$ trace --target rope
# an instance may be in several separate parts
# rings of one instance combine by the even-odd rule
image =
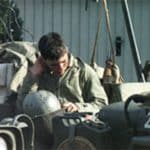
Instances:
[[[93,69],[94,67],[95,61],[96,51],[96,47],[98,39],[98,37],[100,30],[101,16],[101,8],[100,6],[99,15],[97,27],[97,31],[96,34],[93,48],[92,53],[91,62],[90,66],[91,65]]]
[[[112,34],[110,24],[110,17],[107,3],[107,0],[102,0],[103,2],[105,12],[106,18],[106,22],[109,36],[110,43],[111,49],[112,54],[111,52],[110,57],[111,59],[112,57],[112,62],[115,63],[115,52],[113,46]]]

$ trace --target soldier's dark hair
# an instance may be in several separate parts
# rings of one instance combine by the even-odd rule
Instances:
[[[38,47],[41,54],[44,59],[57,60],[62,56],[68,51],[68,49],[65,44],[64,40],[62,38],[59,34],[55,32],[51,32],[51,33],[46,34],[41,37],[38,43]]]

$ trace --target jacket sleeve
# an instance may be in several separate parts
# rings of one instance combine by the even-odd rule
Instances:
[[[83,73],[82,74],[81,81],[83,84],[82,88],[84,101],[83,103],[76,103],[76,104],[79,108],[79,112],[95,112],[95,113],[99,111],[102,107],[108,104],[108,100],[105,92],[103,86],[102,86],[98,77],[96,73],[90,66],[86,65]]]
[[[17,103],[16,102],[17,112],[21,113],[19,112],[22,112],[22,109],[23,101],[25,97],[28,93],[32,91],[36,91],[38,87],[36,83],[36,79],[32,77],[31,73],[29,72],[28,72],[23,81],[23,83],[18,92]]]

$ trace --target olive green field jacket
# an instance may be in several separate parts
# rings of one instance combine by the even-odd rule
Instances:
[[[60,103],[68,102],[72,102],[76,104],[79,108],[79,112],[97,112],[104,106],[109,103],[108,102],[107,97],[102,85],[101,84],[97,75],[93,69],[87,64],[82,62],[79,58],[75,58],[75,57],[71,55],[70,62],[70,66],[65,72],[63,76],[59,77],[59,78],[53,75],[48,71],[46,71],[39,76],[35,78],[33,78],[30,72],[28,72],[26,77],[25,78],[22,86],[18,93],[17,107],[21,108],[22,106],[23,101],[25,97],[29,92],[39,90],[46,90],[51,92],[55,94],[60,101]]]

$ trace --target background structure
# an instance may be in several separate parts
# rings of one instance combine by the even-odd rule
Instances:
[[[88,0],[88,5],[86,5],[87,0],[14,0],[17,4],[18,8],[20,8],[20,15],[23,20],[24,24],[24,28],[30,32],[24,32],[23,37],[24,40],[37,42],[42,34],[53,31],[60,33],[64,38],[70,49],[73,54],[80,57],[88,63],[90,63],[97,27],[99,14],[101,14],[101,19],[100,32],[98,41],[97,46],[96,61],[100,66],[104,67],[106,59],[110,50],[110,44],[107,30],[106,25],[105,14],[104,9],[101,4],[101,0],[97,4],[96,0]],[[119,65],[122,75],[126,81],[137,81],[137,77],[135,72],[135,68],[134,64],[127,32],[125,23],[122,11],[121,0],[107,0],[109,9],[111,26],[114,48],[115,48],[116,37],[121,37],[122,42],[121,49],[121,55],[116,57],[117,64]],[[142,63],[143,68],[146,60],[150,59],[150,0],[128,0],[129,7],[137,41],[138,47],[140,52]]]

